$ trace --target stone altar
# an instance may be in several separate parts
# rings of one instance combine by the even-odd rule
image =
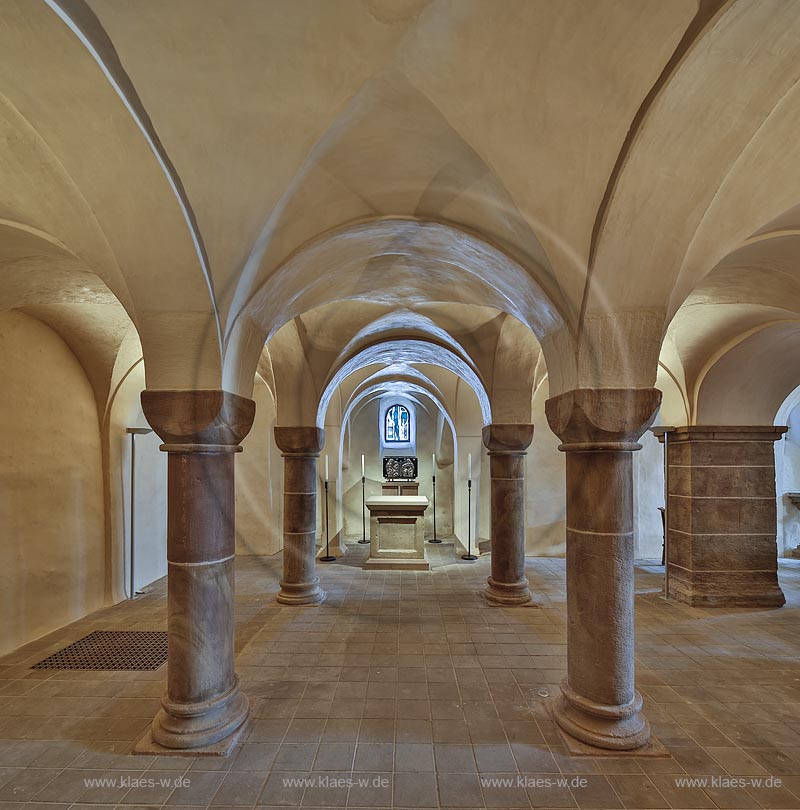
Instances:
[[[365,501],[370,514],[370,556],[364,565],[364,569],[395,570],[430,570],[430,565],[426,557],[423,518],[429,503],[427,497],[415,495],[384,495],[370,497]]]

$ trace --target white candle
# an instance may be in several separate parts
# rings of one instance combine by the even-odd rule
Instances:
[[[436,458],[435,454],[436,453],[432,454],[432,469],[434,474],[435,474],[436,468]]]
[[[366,476],[365,475],[365,457],[363,453],[361,456],[361,469],[362,477]]]
[[[327,482],[329,479],[329,458],[327,454],[326,453],[325,460],[325,481]]]
[[[470,481],[472,478],[472,455],[470,452],[468,455],[468,477]]]

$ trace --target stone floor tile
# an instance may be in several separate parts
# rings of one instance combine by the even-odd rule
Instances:
[[[671,807],[686,810],[698,810],[715,807],[713,800],[707,795],[701,787],[693,786],[686,786],[678,781],[686,776],[676,775],[655,774],[650,776],[651,780]]]
[[[669,808],[669,804],[648,776],[644,775],[624,774],[610,774],[608,780],[625,807],[634,810],[647,810],[651,808]]]
[[[485,806],[479,778],[477,774],[451,773],[439,773],[437,777],[439,797],[441,807],[476,808]]]
[[[352,769],[354,760],[356,745],[354,742],[341,742],[337,743],[327,743],[319,746],[313,768],[316,771],[348,771]]]
[[[215,807],[252,807],[258,799],[266,779],[266,774],[261,772],[237,772],[227,774],[219,789],[212,799],[211,805]]]
[[[477,767],[472,746],[468,745],[442,744],[434,743],[435,766],[438,773],[476,773]]]
[[[427,808],[439,806],[436,776],[432,773],[396,773],[393,782],[393,806],[397,808]]]
[[[175,787],[167,800],[166,804],[170,806],[182,806],[187,805],[208,806],[226,777],[225,773],[207,771],[203,772],[197,772],[193,773],[186,786]]]
[[[300,807],[306,788],[306,783],[310,776],[307,771],[279,771],[273,770],[266,779],[264,786],[256,803],[258,806],[275,807]]]
[[[10,801],[14,802],[29,801],[46,787],[61,772],[57,769],[27,768],[20,770],[0,788],[0,801]],[[63,797],[57,796],[50,801],[63,801]]]
[[[390,742],[368,742],[364,743],[359,742],[355,752],[355,763],[352,770],[363,772],[392,772],[394,765],[394,744]]]
[[[489,568],[485,557],[470,566],[447,562],[451,547],[431,551],[433,570],[422,574],[365,573],[350,561],[320,571],[330,598],[322,607],[296,611],[264,600],[264,570],[273,567],[277,584],[281,558],[237,560],[238,669],[254,713],[246,738],[228,759],[129,756],[132,741],[147,723],[163,691],[165,672],[123,673],[39,672],[26,666],[94,628],[164,626],[163,582],[134,605],[115,606],[55,633],[29,651],[17,651],[0,671],[0,792],[16,784],[20,794],[0,797],[0,810],[22,810],[37,778],[35,810],[60,810],[66,801],[101,810],[106,803],[123,808],[174,806],[185,808],[302,807],[387,807],[440,806],[435,760],[447,800],[501,807],[654,806],[659,795],[673,807],[794,807],[800,798],[800,647],[795,627],[800,613],[800,567],[782,564],[780,575],[789,603],[779,611],[706,611],[663,602],[656,596],[660,577],[650,569],[637,569],[637,678],[654,731],[674,755],[666,758],[570,757],[542,701],[557,692],[565,667],[564,560],[528,560],[527,574],[541,606],[538,610],[489,609],[478,594]],[[84,774],[196,778],[191,789],[105,787],[84,798]],[[678,785],[676,777],[773,776],[785,780],[781,788],[741,790]],[[529,778],[517,792],[515,783],[499,783],[474,793],[474,779],[497,775]],[[312,780],[338,774],[349,776],[346,789]],[[279,774],[312,779],[294,787],[274,777]],[[587,778],[585,789],[556,781]],[[389,785],[369,782],[378,775],[389,778]]]

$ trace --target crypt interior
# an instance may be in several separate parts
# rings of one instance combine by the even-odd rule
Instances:
[[[800,61],[799,0],[0,0],[0,810],[114,808],[800,808]]]

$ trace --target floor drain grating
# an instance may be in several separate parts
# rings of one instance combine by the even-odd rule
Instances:
[[[167,632],[161,631],[95,631],[35,664],[31,669],[111,670],[151,671],[157,669],[167,660],[168,652]]]

